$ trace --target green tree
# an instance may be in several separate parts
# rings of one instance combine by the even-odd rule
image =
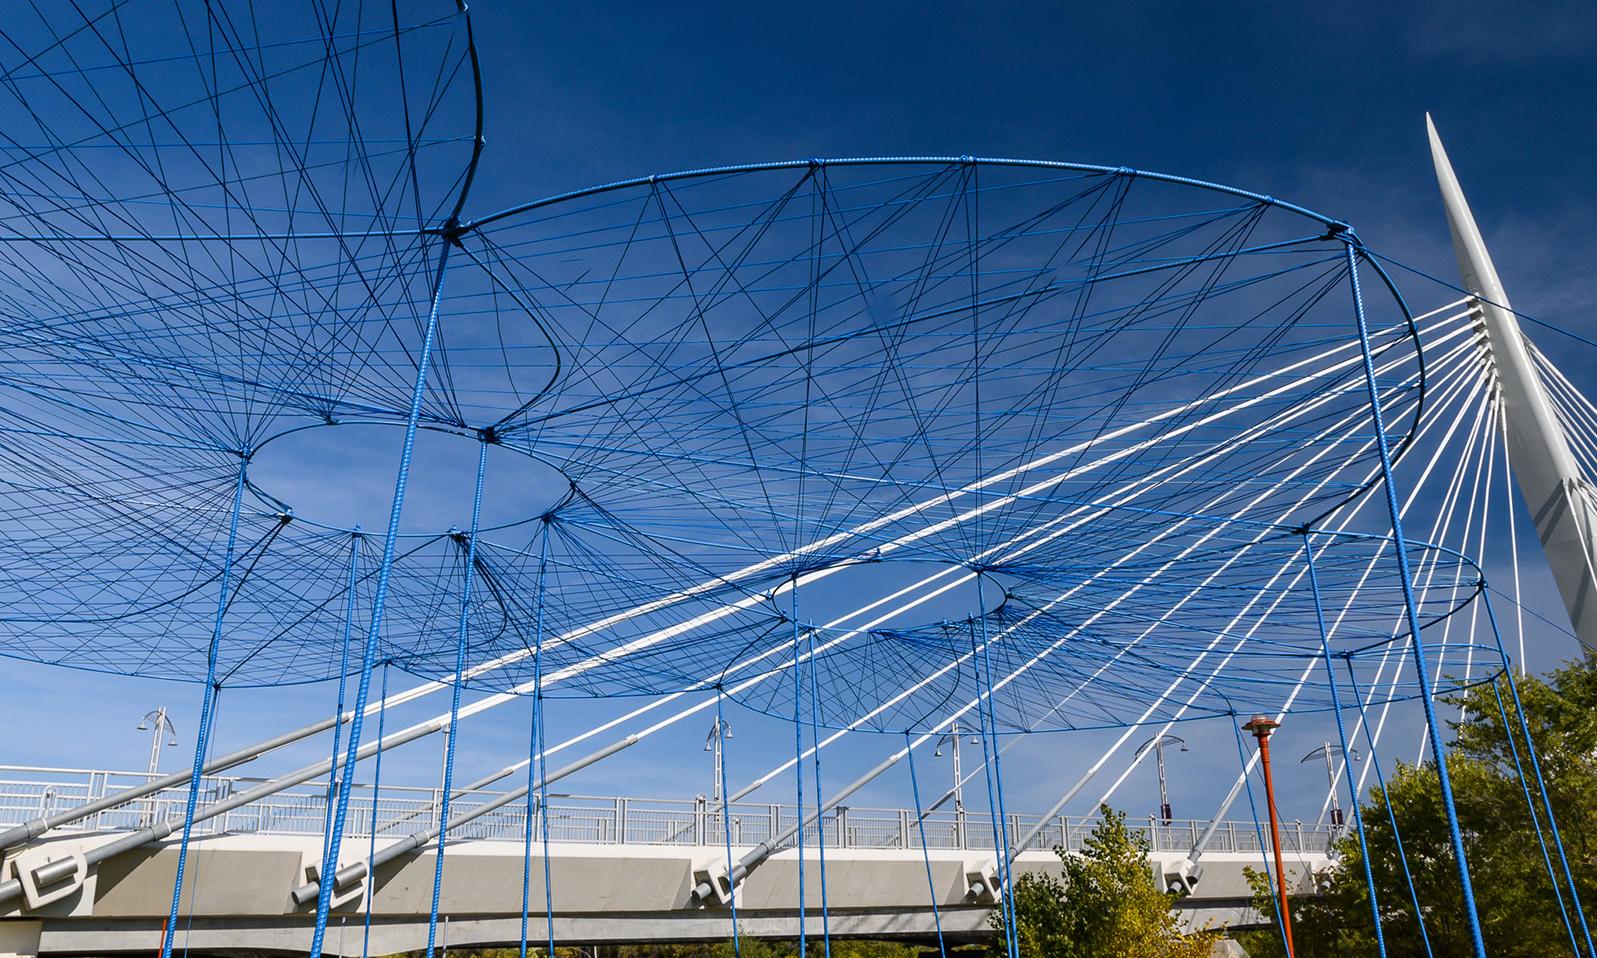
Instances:
[[[1551,838],[1508,682],[1500,677],[1495,684],[1477,685],[1450,700],[1462,710],[1452,729],[1448,766],[1487,951],[1497,958],[1530,958],[1571,952],[1569,937],[1535,829],[1539,822],[1550,847]],[[1471,953],[1462,895],[1435,767],[1399,765],[1388,776],[1385,789],[1374,789],[1362,810],[1387,953],[1394,957]],[[1516,680],[1549,795],[1582,903],[1597,903],[1597,879],[1589,865],[1597,861],[1597,659],[1588,657],[1552,672],[1545,681],[1530,676]],[[1374,927],[1357,836],[1349,834],[1338,843],[1336,865],[1315,878],[1315,893],[1291,900],[1297,958],[1374,953]],[[1274,931],[1238,935],[1255,958],[1284,954]],[[1255,882],[1255,903],[1273,922],[1273,895],[1261,875]],[[1572,906],[1556,854],[1552,860],[1566,907]],[[1516,762],[1516,755],[1537,809],[1533,820]],[[1410,893],[1397,835],[1415,888]],[[1584,952],[1584,937],[1578,924],[1573,928]]]
[[[1100,823],[1090,832],[1079,854],[1056,848],[1064,869],[1061,878],[1039,873],[1024,874],[1016,881],[1013,896],[1016,932],[1022,958],[1207,958],[1217,935],[1210,931],[1183,932],[1172,909],[1177,896],[1158,889],[1149,865],[1147,839],[1126,829],[1124,815],[1104,806]],[[1005,925],[1002,912],[995,912],[993,923],[1000,936],[993,953],[1002,954]]]
[[[797,942],[789,939],[769,939],[743,937],[736,948],[731,940],[696,942],[656,942],[636,944],[586,946],[556,946],[554,958],[736,958],[798,958]],[[832,958],[919,958],[924,949],[892,941],[834,938],[829,945]],[[448,952],[448,958],[519,958],[519,948],[454,949]],[[826,945],[813,937],[808,946],[808,958],[825,958]],[[529,955],[542,958],[548,949],[535,943],[529,949]],[[388,958],[419,958],[421,952],[394,955]]]
[[[1296,958],[1366,958],[1377,953],[1369,915],[1366,887],[1363,883],[1341,883],[1333,881],[1334,873],[1329,870],[1316,876],[1314,892],[1291,899]],[[1253,903],[1266,925],[1266,929],[1232,932],[1251,958],[1284,958],[1285,952],[1276,925],[1276,888],[1267,872],[1245,867],[1245,874],[1253,893]],[[1363,923],[1346,920],[1345,915],[1366,915]]]

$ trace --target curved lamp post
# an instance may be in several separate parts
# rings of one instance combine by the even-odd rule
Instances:
[[[1136,749],[1132,760],[1139,760],[1150,748],[1155,752],[1160,802],[1160,815],[1164,824],[1169,825],[1172,820],[1172,810],[1168,795],[1164,751],[1169,746],[1179,746],[1180,751],[1185,752],[1190,750],[1184,740],[1176,736],[1165,734],[1161,734],[1145,742]]]
[[[1346,823],[1343,811],[1339,804],[1338,792],[1333,760],[1336,755],[1345,755],[1348,761],[1355,762],[1359,760],[1359,754],[1356,748],[1345,752],[1341,746],[1327,741],[1300,759],[1300,764],[1323,757],[1325,765],[1330,799],[1329,815],[1332,825],[1340,827]],[[1350,801],[1357,801],[1357,796],[1350,796]]]

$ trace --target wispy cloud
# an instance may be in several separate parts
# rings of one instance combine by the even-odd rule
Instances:
[[[1430,4],[1422,16],[1415,18],[1407,38],[1416,52],[1423,55],[1444,56],[1462,55],[1512,61],[1589,56],[1597,31],[1597,7],[1585,0],[1555,0],[1533,4],[1502,3],[1497,0],[1452,0]]]

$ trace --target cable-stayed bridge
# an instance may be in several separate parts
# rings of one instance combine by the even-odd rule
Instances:
[[[17,951],[337,951],[664,937],[899,935],[932,942],[974,933],[1011,906],[1018,877],[1077,841],[1079,816],[1126,795],[1171,732],[1207,737],[1204,767],[1173,794],[1204,793],[1201,821],[1147,826],[1160,881],[1196,913],[1239,908],[1243,860],[1277,871],[1254,824],[1274,808],[1238,726],[1254,714],[1312,731],[1330,772],[1297,864],[1320,867],[1339,793],[1362,840],[1361,797],[1403,758],[1433,761],[1468,917],[1477,909],[1445,759],[1445,694],[1491,680],[1511,694],[1529,642],[1559,631],[1597,647],[1592,603],[1597,412],[1575,380],[1525,337],[1433,130],[1433,150],[1463,282],[1435,283],[1372,250],[1347,223],[1259,193],[1131,168],[964,156],[796,160],[654,175],[532,201],[473,194],[483,149],[484,73],[463,4],[436,16],[420,3],[374,33],[367,21],[261,22],[221,35],[161,9],[126,43],[96,45],[98,18],[41,10],[13,38],[27,84],[7,88],[5,123],[39,142],[20,153],[0,245],[6,269],[0,414],[0,652],[37,663],[196,683],[200,700],[192,768],[117,786],[14,781],[0,891]],[[709,800],[577,802],[585,778],[625,765],[646,782],[680,764],[683,729],[710,727],[716,766]],[[225,747],[217,739],[218,701],[237,690],[321,683],[328,700],[307,725]],[[393,764],[419,741],[441,742],[440,769],[424,800],[393,798]],[[1543,790],[1548,890],[1583,915]],[[1539,543],[1563,608],[1532,598],[1518,562]],[[143,76],[138,125],[98,79],[108,71]],[[943,744],[966,753],[946,792],[927,769]],[[210,61],[203,98],[171,64]],[[357,63],[391,81],[383,97],[352,81]],[[722,761],[729,721],[742,727],[736,773]],[[1522,778],[1534,813],[1541,772],[1531,751]]]
[[[748,796],[793,767],[790,760],[720,800],[592,799],[548,791],[548,786],[637,746],[656,732],[719,708],[715,700],[651,699],[610,722],[543,750],[531,785],[511,787],[534,763],[525,759],[446,795],[442,788],[352,787],[328,909],[338,933],[323,949],[348,954],[420,949],[426,940],[440,818],[448,809],[450,870],[438,890],[455,945],[502,945],[520,940],[523,906],[516,874],[532,861],[523,839],[537,833],[550,869],[525,883],[528,897],[553,903],[557,938],[588,942],[724,938],[736,878],[745,934],[797,934],[799,823],[805,817],[813,884],[827,856],[828,932],[925,938],[940,932],[956,939],[984,933],[1006,870],[1049,869],[1053,845],[1077,848],[1090,823],[1061,812],[1093,785],[1108,802],[1148,753],[1124,748],[1139,730],[1165,734],[1254,634],[1238,615],[1236,643],[1210,642],[1045,815],[1007,814],[999,831],[987,827],[989,814],[947,804],[1019,739],[1000,742],[947,792],[901,809],[850,808],[848,796],[942,730],[938,745],[981,721],[979,694],[855,783],[820,799],[820,808],[750,803]],[[349,723],[351,712],[329,719],[210,761],[190,816],[187,772],[160,777],[15,769],[3,787],[9,853],[0,886],[22,952],[143,951],[159,947],[166,899],[179,854],[171,836],[190,817],[195,890],[184,912],[186,941],[205,950],[295,950],[315,919],[330,805],[326,761],[273,777],[245,779],[235,773],[259,757]],[[1495,286],[1496,301],[1468,295],[1414,318],[1427,358],[1429,404],[1410,441],[1428,454],[1400,511],[1418,514],[1423,490],[1444,489],[1422,540],[1439,544],[1486,537],[1491,507],[1507,513],[1510,478],[1542,503],[1535,527],[1557,569],[1584,555],[1582,467],[1589,459],[1597,411],[1547,356],[1524,339]],[[1226,820],[1245,783],[1241,776],[1212,821],[1140,824],[1161,880],[1193,892],[1181,904],[1190,921],[1252,922],[1241,866],[1259,863],[1264,837],[1254,819]],[[973,577],[955,567],[934,571],[828,622],[840,642],[939,597]],[[1402,706],[1400,647],[1384,653],[1354,731],[1376,746],[1391,709]],[[427,737],[519,698],[515,687],[393,732],[355,753],[362,758]],[[1326,866],[1331,839],[1343,830],[1323,821],[1287,827],[1293,879]],[[1356,343],[1341,342],[1262,381],[1330,383],[1356,358]],[[1468,682],[1483,650],[1448,618],[1437,643],[1439,675],[1450,659]],[[1415,566],[1416,584],[1461,593],[1474,586],[1435,549]],[[1463,260],[1484,255],[1438,146],[1438,159]],[[627,647],[548,671],[537,680],[547,688],[627,658]],[[367,716],[451,690],[448,681],[423,683],[366,707]],[[891,698],[799,753],[810,758],[894,705]],[[1084,508],[1015,538],[1021,551],[1092,514]],[[1507,387],[1497,356],[1504,339],[1525,344],[1516,355],[1519,392]],[[1585,578],[1562,574],[1556,579],[1579,624]],[[1125,507],[1162,477],[1122,486],[1101,508]],[[689,632],[728,614],[714,608],[662,630],[667,636]],[[1514,437],[1527,429],[1551,432],[1554,455]],[[470,667],[479,676],[524,660],[524,650]],[[1308,685],[1312,660],[1285,698],[1284,711]],[[1360,503],[1332,528],[1360,529]],[[1122,651],[1102,660],[1095,675],[1112,675]],[[750,669],[741,686],[755,688],[770,676]],[[634,641],[637,650],[663,641],[658,631]],[[1399,357],[1375,368],[1388,374],[1408,361]],[[1157,707],[1174,696],[1178,706],[1161,717]],[[349,929],[352,915],[360,920],[359,945]]]

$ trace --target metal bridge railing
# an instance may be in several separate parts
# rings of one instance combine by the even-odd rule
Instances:
[[[770,839],[796,824],[795,809],[786,805],[738,802],[726,809],[701,798],[685,800],[558,794],[551,794],[547,823],[551,842],[568,843],[696,846],[724,844],[728,828],[733,845],[748,846]],[[919,849],[923,838],[931,849],[992,850],[995,827],[985,811],[936,811],[917,824],[914,810],[839,806],[805,829],[806,844],[813,845],[823,838],[830,848]],[[148,780],[146,773],[0,765],[0,828],[63,810]],[[291,789],[196,825],[196,834],[322,835],[327,812],[326,784]],[[376,792],[375,813],[371,787],[360,784],[352,795],[344,833],[349,838],[370,836],[374,824],[379,837],[400,837],[436,822],[441,796],[439,789],[385,784]],[[70,827],[85,832],[132,830],[183,812],[187,788],[173,788],[111,808]],[[453,840],[523,840],[526,805],[514,802],[450,832]],[[1153,851],[1188,851],[1209,823],[1196,820],[1158,821],[1151,818],[1127,823],[1147,838]],[[1046,824],[1030,847],[1079,850],[1097,819],[1061,816]],[[1296,822],[1282,828],[1284,852],[1326,852],[1340,832],[1337,827]],[[1207,849],[1212,852],[1260,852],[1260,832],[1252,821],[1227,821],[1218,828]],[[210,803],[262,781],[258,778],[217,776],[203,779],[200,804]],[[1004,822],[1011,848],[1037,822],[1037,817],[1013,813]],[[502,793],[485,791],[463,795],[452,802],[453,815],[463,814]],[[540,834],[543,823],[534,809],[534,835]]]

